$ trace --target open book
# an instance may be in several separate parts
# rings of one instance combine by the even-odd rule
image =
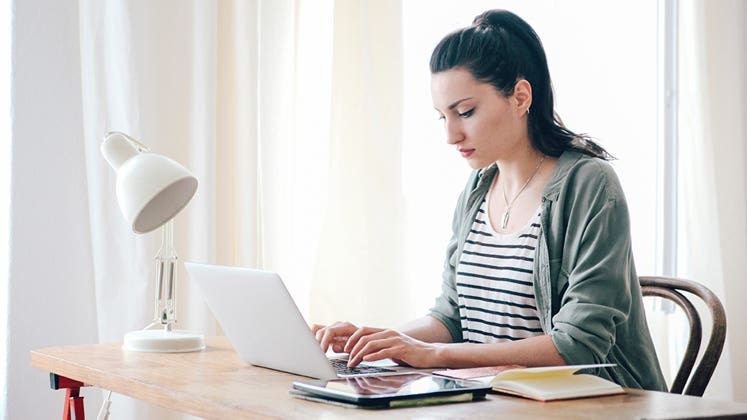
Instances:
[[[469,379],[489,383],[495,391],[501,392],[541,401],[546,401],[626,393],[624,389],[619,385],[603,378],[589,374],[573,374],[582,369],[615,366],[611,364],[594,364],[590,365],[578,365],[529,368],[515,365],[465,369],[452,369],[432,372],[433,374],[461,379]]]

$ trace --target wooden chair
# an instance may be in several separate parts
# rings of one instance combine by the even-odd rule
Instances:
[[[690,335],[684,356],[679,369],[670,389],[670,393],[698,396],[702,396],[714,371],[721,354],[725,340],[726,328],[726,318],[724,309],[718,297],[708,288],[693,281],[668,277],[653,277],[645,276],[639,278],[643,296],[656,296],[673,301],[683,310],[688,319],[690,326]],[[681,291],[685,291],[697,296],[704,301],[711,313],[713,325],[709,339],[700,361],[693,374],[691,374],[699,352],[702,338],[702,329],[700,316],[692,303]]]

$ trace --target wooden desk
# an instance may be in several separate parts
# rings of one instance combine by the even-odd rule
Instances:
[[[247,365],[241,360],[225,337],[207,338],[207,350],[200,352],[176,354],[140,353],[122,351],[119,344],[108,344],[56,347],[31,351],[31,365],[42,370],[178,411],[211,419],[224,419],[268,417],[279,418],[348,418],[371,417],[403,418],[420,417],[447,418],[600,418],[663,418],[741,415],[747,418],[747,404],[714,400],[657,392],[631,390],[625,395],[542,403],[509,396],[489,395],[488,401],[396,409],[381,411],[347,408],[295,399],[288,394],[294,380],[307,379],[302,377]]]

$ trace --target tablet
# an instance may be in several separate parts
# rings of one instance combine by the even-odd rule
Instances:
[[[454,402],[471,401],[483,399],[491,386],[475,381],[467,381],[421,373],[407,373],[395,375],[361,377],[311,381],[297,381],[293,383],[293,388],[312,397],[320,397],[331,400],[350,403],[363,407],[376,408],[432,404]]]

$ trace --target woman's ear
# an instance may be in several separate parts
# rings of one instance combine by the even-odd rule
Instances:
[[[517,112],[521,115],[526,114],[530,112],[532,101],[532,88],[530,83],[526,79],[521,79],[515,84],[513,96]]]

